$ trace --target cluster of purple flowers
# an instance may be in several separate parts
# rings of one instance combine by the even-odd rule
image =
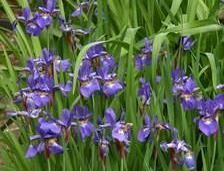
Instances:
[[[17,93],[16,102],[20,102],[24,105],[25,111],[10,112],[11,115],[23,115],[28,116],[32,118],[37,118],[42,111],[42,108],[52,103],[53,103],[53,96],[56,90],[60,90],[62,94],[66,96],[71,89],[72,84],[70,80],[66,83],[62,83],[55,85],[53,77],[54,70],[57,72],[65,72],[69,69],[70,65],[69,60],[62,60],[46,49],[43,49],[40,57],[35,59],[32,58],[28,60],[27,65],[23,70],[29,73],[27,80],[27,87],[23,88]]]
[[[191,170],[195,169],[196,165],[196,162],[193,154],[191,150],[191,147],[182,140],[180,140],[175,138],[170,142],[169,143],[165,142],[160,144],[161,149],[166,152],[170,149],[172,153],[171,158],[172,161],[174,166],[173,166],[174,168],[176,163],[180,165],[184,165],[190,170]]]
[[[107,96],[113,96],[115,95],[124,88],[124,86],[122,82],[118,79],[115,72],[116,68],[115,60],[114,60],[113,56],[109,54],[106,52],[104,47],[100,44],[92,47],[88,50],[82,62],[79,70],[78,79],[80,82],[80,92],[83,97],[88,98],[95,92],[100,91],[102,88],[102,92]]]
[[[218,95],[212,99],[207,99],[207,100],[202,97],[199,92],[199,88],[196,83],[193,79],[194,78],[185,75],[183,71],[179,70],[175,70],[172,74],[173,84],[173,92],[174,96],[178,97],[181,99],[181,103],[185,111],[191,110],[195,110],[198,111],[199,115],[195,120],[200,130],[201,131],[207,136],[213,135],[213,134],[217,133],[218,129],[219,111],[223,110],[224,108],[224,95],[222,94]],[[222,85],[219,85],[218,88],[222,89]]]
[[[102,160],[106,160],[105,159],[109,151],[109,146],[111,138],[107,138],[112,137],[113,142],[117,145],[117,149],[121,158],[124,158],[129,149],[131,135],[131,131],[132,123],[126,123],[124,120],[124,114],[123,112],[119,118],[120,119],[116,119],[116,115],[113,109],[108,107],[105,111],[104,116],[104,122],[100,119],[98,123],[98,127],[95,132],[94,140],[96,144],[98,144],[99,149],[99,153]],[[108,136],[106,134],[106,129],[108,130],[109,128],[110,132],[110,135]]]
[[[64,137],[65,142],[68,142],[71,132],[71,130],[76,138],[79,136],[83,142],[87,137],[94,135],[94,141],[98,146],[100,158],[103,160],[105,160],[109,152],[109,146],[111,139],[117,144],[118,151],[121,157],[124,157],[128,150],[129,145],[130,141],[130,129],[132,125],[131,123],[126,123],[124,120],[124,115],[122,114],[120,118],[116,121],[116,115],[112,108],[107,108],[104,117],[105,123],[101,120],[99,120],[97,129],[90,120],[92,114],[87,107],[84,107],[76,105],[71,111],[67,109],[63,110],[59,119],[55,119],[49,114],[44,115],[46,116],[38,118],[38,125],[36,129],[38,134],[30,137],[31,143],[27,151],[26,156],[28,158],[34,157],[36,155],[44,152],[45,156],[48,158],[50,154],[59,154],[63,152],[64,148],[59,143],[61,138]],[[105,130],[110,130],[110,132],[106,138]]]
[[[63,109],[59,118],[55,118],[46,110],[48,105],[51,105],[54,101],[54,94],[56,90],[60,90],[65,97],[71,90],[72,84],[70,80],[66,83],[55,84],[54,77],[54,73],[68,71],[70,64],[68,60],[62,60],[47,49],[43,49],[41,56],[36,59],[32,59],[28,60],[26,68],[23,70],[30,74],[27,79],[27,87],[20,90],[16,98],[16,102],[22,102],[26,110],[9,112],[10,116],[22,116],[34,118],[38,118],[38,123],[36,129],[37,134],[30,137],[31,142],[26,153],[26,158],[31,158],[40,153],[44,153],[47,159],[52,154],[58,154],[63,153],[72,133],[75,138],[79,138],[83,141],[87,138],[93,136],[95,144],[97,144],[100,157],[104,162],[109,152],[109,147],[112,141],[116,146],[120,157],[124,158],[129,150],[131,135],[131,131],[132,123],[125,122],[125,115],[123,111],[117,120],[115,111],[111,108],[106,108],[103,119],[99,119],[96,127],[90,120],[92,113],[85,107],[77,105],[71,110]],[[124,89],[124,85],[117,77],[116,71],[117,67],[114,57],[108,53],[102,45],[98,44],[90,48],[85,55],[81,63],[78,74],[78,78],[80,85],[80,94],[87,99],[91,97],[95,92],[100,91],[107,97],[115,96],[116,94]],[[161,130],[169,131],[173,136],[171,143],[162,143],[160,146],[163,151],[170,149],[174,150],[174,155],[173,159],[179,164],[187,166],[191,171],[195,166],[195,160],[189,146],[183,141],[177,139],[177,130],[167,123],[162,123],[156,118],[151,120],[146,111],[150,103],[152,91],[150,84],[144,78],[140,78],[140,87],[138,91],[139,103],[141,116],[144,116],[144,123],[138,134],[138,138],[139,142],[151,141],[156,136],[158,136]],[[218,95],[215,99],[216,106],[215,110],[206,109],[200,106],[211,102],[201,100],[197,93],[198,88],[192,77],[188,77],[179,71],[175,71],[172,76],[173,80],[173,94],[181,98],[181,102],[185,110],[193,109],[197,108],[200,112],[200,117],[198,120],[199,128],[207,135],[214,133],[217,129],[217,112],[223,108],[223,106],[217,106],[218,101],[223,98]],[[45,0],[46,4],[38,8],[38,12],[31,12],[29,7],[23,9],[22,15],[17,17],[18,20],[24,22],[27,34],[34,36],[39,36],[43,30],[49,28],[53,21],[53,17],[60,11],[56,7],[56,0]],[[146,38],[144,46],[139,54],[135,57],[135,66],[138,71],[142,70],[147,66],[151,64],[152,46],[152,42]],[[80,29],[75,29],[68,23],[64,19],[59,17],[60,27],[62,31],[74,35],[85,35],[89,33]],[[74,17],[80,16],[85,11],[89,10],[90,6],[89,0],[81,3],[77,9],[70,15]],[[194,44],[188,36],[182,40],[184,50],[189,50]],[[95,1],[91,5],[98,5]]]
[[[53,18],[57,16],[60,22],[62,32],[75,31],[75,34],[82,35],[88,34],[89,33],[81,29],[78,29],[74,30],[69,24],[65,22],[65,18],[61,20],[61,17],[58,17],[59,13],[59,9],[56,8],[56,0],[45,0],[46,3],[41,6],[38,7],[38,11],[36,11],[32,13],[31,9],[28,7],[24,8],[21,15],[17,16],[17,20],[23,23],[24,23],[26,31],[29,35],[34,36],[39,36],[43,30],[49,28],[52,23],[53,23]],[[85,2],[80,3],[79,7],[72,12],[71,16],[73,17],[77,17],[82,15],[83,11],[84,11],[88,10],[90,6],[90,2],[89,1],[85,1]],[[14,21],[12,25],[15,30],[17,23],[17,21]],[[95,2],[91,4],[95,6],[98,4]]]
[[[29,7],[24,8],[21,16],[18,16],[17,19],[25,24],[26,32],[31,35],[34,36],[39,36],[42,31],[50,26],[53,20],[53,16],[55,16],[59,11],[60,10],[56,9],[56,1],[54,0],[47,0],[45,5],[38,8],[39,10],[37,13],[36,11],[33,15]]]
[[[177,136],[178,132],[176,128],[173,127],[169,124],[165,122],[160,122],[157,117],[156,117],[151,120],[151,119],[146,113],[145,107],[150,104],[151,94],[151,88],[149,82],[145,81],[145,79],[141,78],[140,79],[140,83],[141,83],[140,87],[138,91],[138,95],[140,99],[140,105],[144,107],[140,107],[140,109],[142,108],[145,110],[140,110],[141,113],[144,118],[143,126],[140,129],[138,133],[138,141],[141,142],[152,141],[157,138],[155,137],[159,136],[160,132],[163,131],[169,132],[172,136],[172,140],[169,144],[165,142],[160,144],[160,146],[163,151],[167,151],[168,149],[172,149],[174,150],[174,154],[175,155],[171,156],[171,161],[175,164],[184,165],[190,170],[194,169],[196,164],[195,161],[193,153],[192,153],[189,145],[188,145],[183,141],[178,139]]]
[[[182,165],[180,166],[184,165],[190,170],[194,169],[196,167],[196,163],[194,157],[194,156],[189,145],[187,145],[184,141],[177,138],[177,133],[178,133],[177,129],[173,127],[169,124],[164,122],[160,122],[156,116],[152,121],[150,118],[146,113],[144,117],[144,122],[138,133],[138,138],[139,142],[152,141],[158,136],[159,136],[160,132],[163,131],[169,132],[172,136],[172,140],[170,143],[164,142],[160,144],[161,149],[166,152],[167,152],[168,149],[172,149],[174,153],[171,157],[171,160],[174,165],[177,164]]]
[[[59,119],[54,119],[50,114],[46,114],[45,117],[43,117],[39,118],[38,123],[36,130],[38,134],[30,137],[31,142],[32,142],[27,151],[26,156],[28,158],[34,157],[36,154],[44,152],[46,157],[49,157],[50,154],[58,154],[63,152],[64,150],[62,146],[57,143],[63,135],[65,142],[68,142],[71,133],[70,132],[71,128],[73,128],[73,133],[74,131],[75,136],[80,136],[83,141],[86,137],[87,137],[91,136],[94,130],[94,126],[89,120],[89,119],[92,114],[88,109],[87,107],[75,106],[72,111],[71,111],[67,109],[63,109],[61,115]],[[37,144],[35,140],[39,140]]]

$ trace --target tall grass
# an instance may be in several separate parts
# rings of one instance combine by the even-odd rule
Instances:
[[[168,122],[179,130],[179,136],[191,145],[197,162],[196,170],[210,171],[215,170],[223,170],[224,166],[223,132],[223,117],[219,118],[220,127],[216,140],[213,136],[207,137],[200,132],[193,120],[198,114],[194,112],[185,112],[179,103],[174,100],[172,93],[172,87],[171,72],[178,58],[178,67],[184,69],[188,75],[192,74],[205,98],[214,97],[217,93],[216,86],[224,81],[222,76],[224,72],[223,33],[223,26],[218,21],[217,13],[222,8],[219,0],[110,0],[97,0],[97,16],[90,10],[79,18],[70,17],[71,12],[78,6],[79,1],[65,0],[58,0],[57,5],[60,10],[60,15],[70,19],[72,24],[76,27],[92,29],[90,35],[80,40],[80,48],[73,51],[64,38],[63,34],[58,28],[57,23],[42,33],[40,37],[31,37],[26,34],[22,25],[18,24],[16,32],[10,31],[0,27],[0,40],[4,45],[0,53],[0,105],[1,115],[5,115],[5,111],[19,109],[21,108],[13,104],[13,97],[19,89],[17,82],[21,76],[20,69],[25,66],[27,58],[40,56],[41,48],[47,47],[56,50],[56,54],[71,61],[73,77],[73,86],[72,91],[66,99],[57,93],[53,112],[55,117],[59,116],[62,108],[71,108],[76,104],[82,103],[82,98],[79,94],[77,78],[80,64],[87,50],[95,44],[103,43],[108,51],[114,56],[118,66],[118,77],[125,82],[126,86],[123,92],[112,98],[104,100],[98,93],[83,103],[87,105],[94,114],[93,119],[96,123],[97,115],[102,115],[106,107],[112,107],[118,111],[122,109],[126,110],[126,121],[133,123],[130,151],[124,159],[120,159],[116,151],[115,145],[111,145],[108,157],[105,163],[99,160],[97,146],[93,144],[90,138],[85,141],[71,139],[64,153],[60,155],[52,155],[48,161],[41,154],[31,159],[25,159],[25,153],[29,144],[29,136],[34,134],[34,128],[29,129],[23,117],[9,118],[20,129],[15,134],[10,130],[11,126],[6,125],[6,129],[0,131],[0,160],[4,160],[0,170],[13,171],[17,170],[26,171],[31,170],[35,171],[44,170],[52,171],[59,170],[67,171],[74,170],[106,170],[110,171],[119,170],[172,170],[172,165],[168,154],[161,152],[157,141],[140,144],[136,139],[138,131],[142,124],[142,119],[139,114],[137,96],[139,78],[144,77],[151,82],[152,90],[152,99],[150,105],[147,109],[151,116],[157,116],[161,120]],[[148,37],[153,41],[152,56],[152,64],[140,73],[134,68],[134,57],[143,46],[143,37]],[[193,49],[186,52],[178,52],[180,37],[189,35],[196,41]],[[17,18],[7,0],[1,0],[0,7],[4,12],[11,23]],[[28,5],[35,9],[38,5],[37,1],[17,0],[20,9]],[[62,80],[69,79],[61,73],[56,79]],[[15,64],[9,56],[13,54],[19,62]],[[14,36],[15,42],[10,41],[6,33]],[[158,85],[156,79],[157,74],[161,76],[161,81]],[[159,151],[155,158],[155,149]],[[176,170],[187,170],[181,167]],[[161,53],[166,54],[161,57]]]

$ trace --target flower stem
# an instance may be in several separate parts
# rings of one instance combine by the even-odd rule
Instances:
[[[213,153],[211,165],[210,171],[213,171],[215,159],[216,153],[216,141],[214,142]]]
[[[50,161],[51,160],[47,159],[48,169],[48,171],[51,171],[51,168]]]
[[[121,162],[121,167],[120,171],[123,171],[124,169],[124,159],[122,157]]]

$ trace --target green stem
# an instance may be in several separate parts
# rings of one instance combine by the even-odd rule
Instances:
[[[50,33],[49,29],[51,28],[48,28],[47,31],[47,38],[48,36],[47,41],[47,46],[48,52],[49,50],[50,46],[49,48],[50,44]]]
[[[48,169],[48,171],[51,171],[50,159],[47,159]]]
[[[120,171],[123,171],[124,169],[124,159],[121,159],[121,167]]]
[[[211,165],[210,171],[213,171],[215,159],[216,153],[216,140],[214,143],[213,149],[213,153]]]

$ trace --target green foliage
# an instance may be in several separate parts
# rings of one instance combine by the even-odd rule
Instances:
[[[39,37],[31,37],[26,34],[22,26],[18,24],[17,31],[13,32],[0,27],[0,42],[6,45],[0,51],[0,97],[7,98],[6,102],[0,98],[0,114],[4,115],[7,110],[16,108],[12,103],[13,96],[18,91],[17,82],[20,75],[20,68],[24,67],[28,58],[39,56],[42,48],[47,46],[51,49],[56,49],[57,54],[72,61],[73,79],[73,91],[65,100],[61,95],[56,94],[56,101],[53,110],[54,115],[58,116],[63,107],[71,108],[81,101],[77,88],[78,86],[77,79],[80,64],[86,52],[91,46],[102,43],[106,46],[108,51],[114,55],[118,66],[118,77],[126,83],[126,89],[112,99],[104,99],[97,95],[87,102],[94,114],[102,114],[105,108],[110,106],[118,110],[125,109],[127,115],[126,120],[134,124],[132,131],[132,139],[129,153],[126,158],[120,159],[116,151],[115,145],[110,146],[109,156],[104,163],[99,160],[97,148],[90,139],[83,142],[78,139],[72,139],[67,145],[64,141],[65,152],[61,155],[51,156],[48,162],[42,154],[32,159],[25,159],[25,152],[29,143],[29,137],[34,131],[26,125],[24,120],[20,118],[13,119],[13,123],[17,125],[20,131],[13,134],[9,128],[0,132],[0,160],[4,162],[0,166],[0,170],[12,171],[17,170],[26,171],[31,170],[36,171],[45,170],[52,171],[61,170],[65,171],[76,170],[106,170],[110,171],[121,170],[144,170],[148,171],[157,170],[172,170],[169,154],[161,152],[157,140],[150,143],[139,143],[136,139],[138,130],[142,124],[142,119],[139,114],[137,101],[138,79],[142,75],[152,84],[153,94],[150,106],[147,110],[151,116],[157,116],[162,120],[168,122],[179,130],[179,136],[187,141],[191,146],[197,160],[197,170],[209,171],[216,170],[223,170],[224,164],[223,135],[223,119],[220,119],[220,131],[217,135],[217,141],[212,137],[207,138],[199,132],[193,120],[198,114],[194,112],[185,112],[177,101],[172,98],[172,82],[170,76],[171,71],[176,65],[185,70],[188,74],[192,74],[201,89],[202,93],[205,97],[212,97],[217,94],[216,87],[219,83],[223,83],[224,63],[224,52],[223,25],[219,24],[216,15],[221,7],[218,0],[106,0],[97,0],[97,18],[91,10],[81,16],[81,20],[70,18],[70,14],[78,5],[80,1],[64,0],[58,0],[57,5],[60,10],[60,15],[69,19],[76,28],[88,27],[94,30],[88,38],[81,39],[79,49],[73,51],[63,38],[63,34],[56,27],[50,28]],[[134,67],[134,57],[142,46],[144,37],[148,37],[153,40],[152,65],[139,74]],[[182,46],[177,43],[180,36],[191,35],[195,41],[195,46],[190,52],[179,52],[177,47]],[[1,0],[0,5],[10,22],[14,21],[16,16],[7,0]],[[27,0],[18,1],[19,8],[25,7],[29,4]],[[9,54],[14,54],[18,60],[18,64],[14,64]],[[13,34],[15,41],[11,42],[6,33]],[[156,79],[157,74],[161,76],[161,81],[158,85]],[[63,80],[68,79],[62,74],[56,79]],[[34,5],[36,1],[32,0],[30,6]],[[177,170],[186,170],[186,168],[177,168]],[[93,116],[95,123],[97,116]],[[163,104],[166,99],[166,105]]]

